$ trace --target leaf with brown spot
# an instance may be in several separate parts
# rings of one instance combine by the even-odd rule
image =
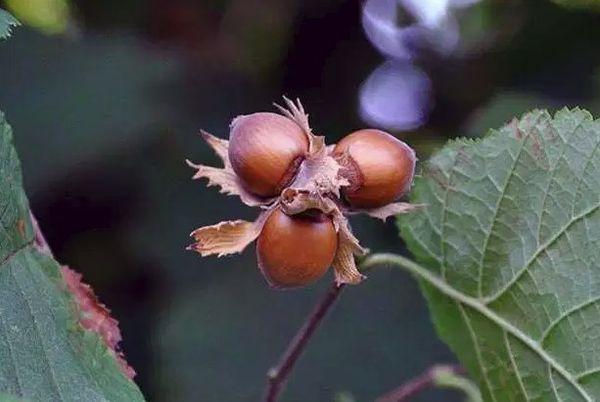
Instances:
[[[107,312],[93,298],[82,304],[81,294],[92,290],[82,284],[77,292],[67,281],[59,264],[52,258],[50,250],[34,228],[34,222],[30,216],[29,204],[23,188],[19,161],[12,143],[11,129],[0,112],[0,198],[3,204],[1,220],[5,230],[0,231],[0,394],[10,394],[30,401],[71,401],[83,399],[93,401],[144,401],[143,395],[131,379],[131,373],[116,345],[120,337]]]
[[[26,234],[25,229],[25,222],[22,218],[17,221],[17,230],[19,234],[22,238],[25,238]]]

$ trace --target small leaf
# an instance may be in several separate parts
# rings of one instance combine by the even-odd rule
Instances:
[[[34,233],[27,199],[23,190],[19,162],[12,144],[12,133],[2,114],[0,114],[0,224],[2,228],[0,232],[0,392],[28,400],[44,400],[69,401],[75,400],[98,401],[142,401],[143,397],[136,385],[122,372],[117,355],[95,331],[85,329],[81,319],[86,310],[76,303],[61,275],[61,269],[57,262],[36,246]]]
[[[428,205],[423,211],[399,216],[402,236],[419,263],[411,270],[420,278],[437,330],[479,382],[485,401],[600,401],[600,122],[585,111],[564,109],[552,118],[546,111],[534,111],[479,140],[458,140],[449,144],[426,164],[423,176],[417,179],[410,201]]]
[[[4,39],[9,38],[12,32],[12,28],[20,25],[19,21],[9,13],[1,8],[0,10],[0,39]]]

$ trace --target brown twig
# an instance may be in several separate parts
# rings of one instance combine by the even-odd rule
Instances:
[[[338,285],[334,283],[316,306],[305,322],[291,341],[283,355],[281,357],[278,365],[270,369],[267,374],[268,379],[264,401],[267,402],[276,402],[281,393],[290,374],[296,362],[303,352],[307,344],[312,337],[325,316],[339,296],[344,286],[345,285]]]
[[[465,373],[462,367],[455,365],[438,364],[431,367],[418,376],[411,379],[397,388],[376,399],[376,402],[401,402],[405,401],[428,388],[436,385],[437,379],[440,372],[448,372],[461,375]]]

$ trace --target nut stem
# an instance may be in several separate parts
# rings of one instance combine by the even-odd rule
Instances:
[[[441,385],[446,385],[444,381],[440,381],[440,379],[444,380],[448,377],[455,378],[462,378],[466,371],[460,366],[449,364],[436,364],[421,374],[409,380],[397,388],[384,395],[377,398],[375,402],[404,402],[428,388]],[[477,398],[477,391],[468,393],[469,397],[468,401],[471,402],[481,401],[481,397]],[[467,392],[462,385],[459,390]],[[458,386],[450,386],[453,388],[459,388]]]
[[[334,283],[316,306],[290,343],[287,349],[281,357],[279,363],[268,371],[267,376],[268,380],[264,400],[266,402],[276,402],[278,399],[293,368],[298,359],[302,354],[313,335],[326,315],[340,295],[344,285],[338,285]]]

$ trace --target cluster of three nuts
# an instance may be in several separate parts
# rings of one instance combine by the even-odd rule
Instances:
[[[401,203],[399,208],[386,208],[409,190],[413,178],[416,158],[413,150],[403,142],[380,130],[366,129],[353,132],[333,146],[326,147],[321,137],[314,136],[308,126],[308,120],[300,104],[296,106],[288,101],[291,112],[281,108],[285,115],[273,113],[256,113],[235,118],[232,123],[228,142],[205,134],[207,140],[224,160],[225,167],[221,169],[192,164],[197,170],[196,177],[209,178],[209,184],[219,184],[225,192],[239,195],[246,204],[262,207],[267,210],[256,222],[230,221],[196,230],[192,234],[197,242],[190,247],[204,255],[237,253],[256,237],[258,265],[271,286],[278,288],[288,288],[307,285],[322,277],[339,253],[341,242],[352,242],[346,237],[340,236],[340,225],[347,225],[344,215],[354,212],[367,212],[379,217],[408,210],[407,204]],[[284,196],[292,189],[303,196],[295,210],[291,211]]]

